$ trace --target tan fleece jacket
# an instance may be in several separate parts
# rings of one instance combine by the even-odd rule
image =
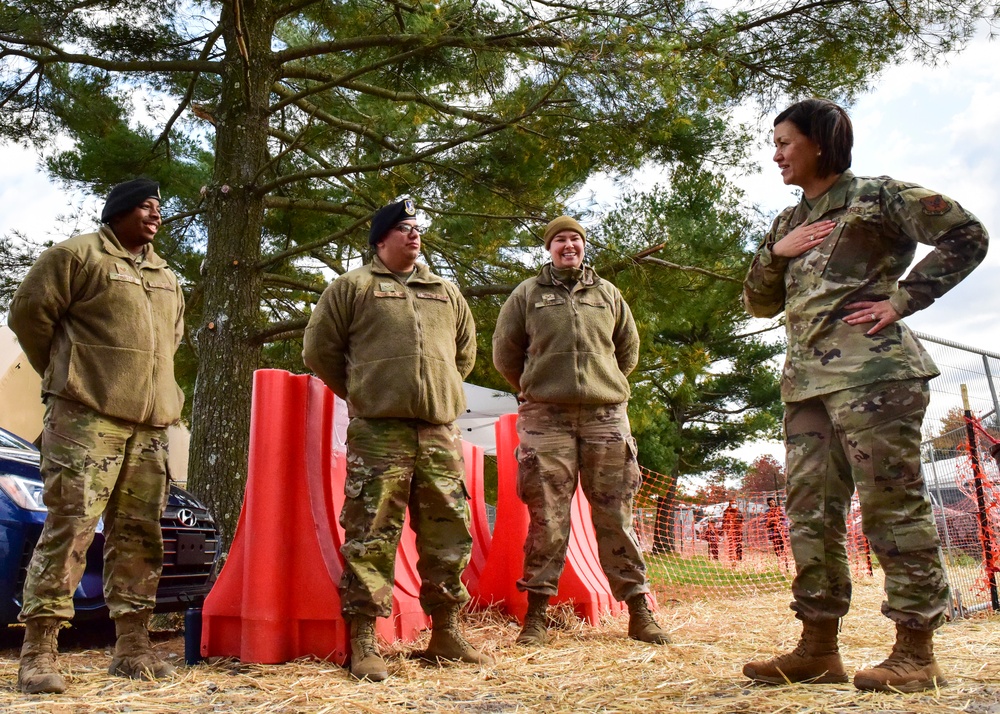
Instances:
[[[565,404],[613,404],[627,402],[630,392],[627,376],[636,366],[638,359],[639,337],[631,311],[616,286],[601,279],[591,267],[584,267],[582,278],[570,290],[553,276],[551,264],[546,264],[537,276],[524,281],[516,288],[501,309],[493,338],[493,359],[495,367],[520,393],[520,397],[528,401]]]
[[[42,376],[42,392],[82,403],[104,415],[152,426],[167,426],[180,417],[184,397],[174,378],[174,356],[183,333],[184,298],[175,275],[149,245],[142,263],[137,267],[133,255],[122,247],[109,226],[102,226],[98,232],[79,235],[44,250],[15,293],[8,320],[33,368]]]
[[[405,283],[386,268],[376,256],[373,262],[340,276],[327,287],[314,310],[305,331],[303,360],[336,394],[347,401],[350,415],[365,418],[414,418],[437,424],[451,423],[466,409],[462,380],[472,371],[476,354],[475,327],[469,306],[455,285],[431,273],[427,267],[418,263],[414,274]]]

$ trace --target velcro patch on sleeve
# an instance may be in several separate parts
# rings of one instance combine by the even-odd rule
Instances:
[[[927,215],[936,216],[945,215],[953,206],[939,194],[936,194],[931,196],[927,196],[920,199],[920,202],[923,208],[923,212]]]

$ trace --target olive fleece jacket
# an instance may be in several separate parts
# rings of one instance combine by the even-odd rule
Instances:
[[[474,318],[457,286],[431,273],[426,266],[418,263],[412,276],[405,282],[388,270],[377,257],[370,263],[338,277],[325,289],[305,329],[303,362],[348,404],[349,416],[365,418],[413,418],[436,424],[449,424],[465,411],[463,380],[472,370],[476,355]]]
[[[179,419],[184,397],[174,378],[174,355],[183,334],[184,299],[175,275],[149,245],[138,267],[134,256],[121,246],[109,226],[102,226],[98,232],[78,235],[43,251],[13,296],[8,322],[33,368],[42,376],[42,395],[53,395],[83,404],[106,416],[152,426],[166,426]]]
[[[495,367],[518,391],[521,399],[534,402],[583,405],[626,403],[630,393],[627,377],[638,362],[639,338],[632,314],[619,290],[612,284],[601,279],[591,267],[585,265],[582,276],[570,290],[553,276],[551,264],[545,264],[537,276],[526,280],[517,286],[500,311],[493,337],[493,359]]]

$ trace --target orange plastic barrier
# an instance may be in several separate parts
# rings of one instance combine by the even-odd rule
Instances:
[[[463,442],[463,451],[466,473],[466,479],[471,515],[469,526],[473,541],[473,545],[470,562],[463,574],[462,579],[470,593],[478,591],[479,583],[485,569],[492,542],[484,494],[484,452],[482,448],[468,442]]]
[[[245,498],[227,563],[204,603],[201,648],[202,656],[232,656],[245,662],[278,663],[309,655],[343,664],[348,657],[349,633],[341,615],[337,586],[344,568],[339,549],[345,537],[336,519],[343,503],[346,466],[344,453],[333,448],[334,396],[318,378],[275,370],[259,370],[254,377],[248,478]],[[377,620],[377,634],[386,641],[415,639],[430,623],[420,607],[415,536],[405,525],[397,555],[392,617]]]
[[[233,656],[245,662],[277,663],[308,655],[344,664],[348,654],[348,634],[340,614],[340,601],[336,585],[342,571],[328,494],[334,462],[331,443],[334,404],[332,393],[309,376],[295,376],[279,370],[261,370],[254,374],[248,477],[244,502],[228,560],[204,603],[201,648],[202,656]]]
[[[518,442],[515,413],[501,417],[496,426],[498,469],[498,493],[497,518],[485,567],[474,593],[481,605],[502,604],[509,613],[522,620],[527,607],[527,594],[517,591],[516,582],[522,575],[524,558],[523,545],[527,534],[529,519],[528,511],[516,494],[517,466],[515,452]],[[614,598],[599,562],[595,534],[591,520],[590,506],[579,487],[571,504],[571,532],[565,567],[554,603],[570,602],[580,617],[595,625],[603,613],[619,613],[624,606]]]

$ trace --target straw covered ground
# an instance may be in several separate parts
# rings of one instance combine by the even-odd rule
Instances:
[[[353,683],[342,668],[324,662],[304,660],[281,665],[245,665],[228,659],[179,670],[182,676],[165,683],[133,682],[107,676],[109,649],[68,648],[60,658],[62,669],[69,675],[70,689],[65,695],[23,696],[15,690],[17,654],[10,637],[0,652],[0,711],[66,714],[81,712],[331,712],[455,712],[474,713],[533,712],[575,712],[820,713],[883,712],[925,714],[953,711],[974,714],[1000,714],[1000,615],[984,615],[946,625],[937,638],[939,657],[952,685],[937,691],[911,695],[860,693],[850,685],[751,687],[739,672],[743,662],[794,645],[799,630],[787,606],[787,592],[748,598],[661,604],[658,620],[671,631],[674,645],[654,648],[625,638],[626,616],[607,620],[598,629],[579,623],[571,613],[559,613],[553,644],[541,650],[514,647],[517,625],[494,612],[468,614],[464,619],[469,638],[497,656],[496,666],[482,669],[467,665],[438,668],[404,656],[415,647],[398,645],[389,648],[390,679],[383,683]],[[882,660],[892,642],[892,624],[877,613],[882,590],[870,581],[857,583],[853,610],[843,624],[842,645],[849,671]],[[158,649],[182,661],[183,639],[180,632],[159,633],[154,641]]]

